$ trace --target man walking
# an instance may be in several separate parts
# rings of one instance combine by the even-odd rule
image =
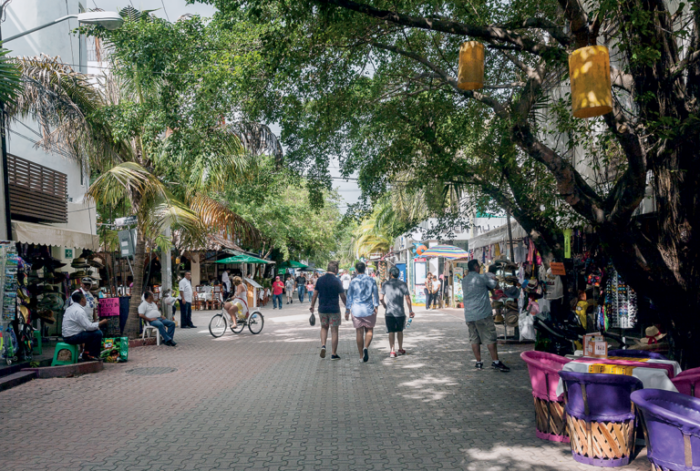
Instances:
[[[304,274],[304,272],[300,272],[299,276],[297,277],[295,281],[299,299],[300,302],[303,302],[306,292],[306,286],[307,280]]]
[[[349,275],[347,270],[344,270],[340,279],[342,283],[343,288],[346,295],[352,280],[351,276]]]
[[[365,274],[366,266],[362,261],[355,264],[357,275],[350,284],[347,294],[346,313],[346,321],[352,311],[353,323],[356,330],[356,340],[361,362],[367,362],[369,358],[368,353],[368,349],[371,343],[373,335],[373,329],[376,323],[377,311],[379,304],[379,300],[378,289],[375,280]]]
[[[398,340],[398,355],[403,355],[407,353],[403,348],[403,332],[406,322],[406,317],[404,307],[404,299],[408,306],[410,318],[414,318],[411,299],[407,284],[399,279],[400,272],[398,268],[392,267],[389,272],[391,278],[385,282],[382,287],[380,297],[380,301],[385,309],[385,321],[389,337],[390,349],[390,358],[397,358],[397,353],[395,350],[395,336]]]
[[[275,281],[272,285],[273,291],[273,309],[277,308],[282,309],[282,295],[284,288],[284,283],[281,281],[279,276],[276,276]]]
[[[295,283],[291,275],[287,275],[287,276],[285,284],[285,288],[287,300],[287,304],[293,303],[293,295],[295,287]]]
[[[191,282],[191,272],[186,272],[184,278],[180,280],[179,285],[181,312],[181,328],[197,328],[193,324],[191,318],[192,312],[193,290]]]
[[[492,359],[492,368],[506,373],[511,370],[499,360],[497,351],[496,332],[489,295],[489,290],[497,288],[498,283],[493,273],[480,274],[480,265],[478,260],[470,260],[468,264],[468,272],[462,281],[465,320],[469,331],[469,338],[476,361],[476,368],[480,370],[484,368],[481,358],[481,351],[480,347],[482,343],[486,344]]]
[[[326,274],[317,279],[313,293],[310,310],[313,315],[317,298],[319,301],[319,314],[321,326],[321,341],[322,345],[320,354],[321,358],[325,358],[326,354],[326,344],[329,328],[330,326],[332,341],[332,351],[331,360],[341,360],[337,353],[339,332],[339,327],[341,323],[341,313],[339,303],[339,296],[345,305],[347,302],[345,294],[340,281],[337,277],[339,262],[331,261],[328,265]]]

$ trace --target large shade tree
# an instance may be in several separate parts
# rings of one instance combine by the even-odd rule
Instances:
[[[266,65],[274,70],[275,93],[287,97],[287,103],[319,104],[340,85],[350,86],[361,77],[381,73],[383,65],[394,62],[413,72],[410,83],[420,87],[439,87],[460,104],[478,103],[488,119],[500,122],[505,136],[523,153],[543,167],[554,182],[557,197],[596,229],[619,271],[634,288],[650,296],[662,311],[679,349],[691,355],[700,332],[700,318],[694,314],[700,306],[700,260],[698,196],[700,128],[698,122],[700,83],[700,11],[697,1],[686,3],[645,0],[603,0],[589,4],[578,0],[532,0],[459,2],[435,0],[425,2],[372,0],[361,1],[345,0],[209,0],[216,5],[223,20],[246,19],[270,26],[263,35],[269,54]],[[537,105],[559,83],[567,80],[567,58],[574,49],[592,44],[608,45],[614,65],[610,72],[615,94],[614,111],[584,127],[562,112],[557,127],[577,143],[581,132],[600,132],[607,136],[603,149],[609,159],[617,158],[618,176],[597,186],[572,163],[568,152],[572,146],[559,146],[531,119]],[[456,71],[458,45],[465,40],[479,40],[487,46],[486,87],[478,92],[458,89]],[[633,216],[650,186],[656,205],[655,217],[642,220]],[[699,363],[700,357],[685,357],[686,362]],[[396,86],[407,88],[406,80]]]

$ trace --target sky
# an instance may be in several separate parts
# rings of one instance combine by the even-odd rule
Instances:
[[[185,0],[83,0],[83,4],[88,8],[97,8],[110,11],[118,11],[128,6],[132,6],[139,10],[156,10],[151,14],[173,21],[186,13],[198,14],[204,17],[211,17],[216,10],[213,6],[199,4],[193,5],[187,5]],[[361,194],[356,181],[351,180],[347,182],[341,179],[337,159],[331,163],[331,175],[334,179],[334,186],[346,203],[339,208],[345,213],[346,205],[357,202]],[[271,128],[279,137],[279,127],[272,123]]]

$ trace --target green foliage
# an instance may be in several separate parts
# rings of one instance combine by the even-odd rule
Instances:
[[[10,51],[6,49],[0,49],[0,101],[6,102],[13,101],[21,89],[21,84],[20,79],[21,75],[19,66],[6,56]]]

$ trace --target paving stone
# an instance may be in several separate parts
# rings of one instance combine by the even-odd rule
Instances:
[[[262,334],[254,336],[246,331],[213,339],[206,328],[213,312],[194,312],[194,321],[199,329],[176,330],[177,348],[149,346],[132,349],[128,364],[107,364],[101,373],[79,377],[35,380],[0,393],[3,438],[0,442],[3,469],[146,471],[204,470],[222,469],[275,471],[308,469],[361,470],[528,470],[547,471],[591,469],[572,460],[568,446],[535,438],[535,418],[527,368],[518,356],[528,345],[500,345],[501,358],[513,368],[509,375],[490,370],[476,371],[463,319],[459,311],[419,312],[405,336],[408,355],[390,360],[387,336],[380,316],[368,364],[359,363],[351,323],[341,325],[340,361],[319,358],[319,328],[308,325],[308,303],[295,304],[282,310],[263,309],[266,322]],[[626,469],[649,470],[644,451]],[[126,371],[164,373],[137,376]]]

